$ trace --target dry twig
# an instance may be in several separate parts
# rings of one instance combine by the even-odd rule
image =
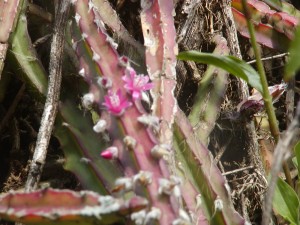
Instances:
[[[41,124],[38,135],[35,149],[29,172],[28,178],[25,187],[25,191],[35,190],[40,179],[44,163],[46,158],[47,150],[53,128],[54,122],[56,117],[59,99],[61,82],[62,58],[64,46],[64,33],[70,7],[70,0],[64,0],[60,2],[56,15],[54,31],[51,47],[50,55],[49,78],[49,83],[47,97],[42,117]]]

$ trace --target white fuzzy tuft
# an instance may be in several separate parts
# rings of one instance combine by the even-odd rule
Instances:
[[[95,99],[93,94],[91,93],[87,93],[89,94],[85,94],[82,98],[82,103],[85,108],[88,109],[91,107]]]
[[[83,68],[77,73],[81,76],[84,77],[85,75],[85,69]]]
[[[79,22],[81,18],[81,17],[77,12],[75,15],[75,20],[78,25],[79,23]]]
[[[85,39],[89,36],[85,33],[82,33],[82,38]]]
[[[150,172],[145,171],[141,171],[133,177],[133,182],[136,183],[138,182],[144,185],[147,185],[151,183],[152,181],[152,173]]]
[[[107,126],[107,122],[105,120],[101,119],[93,126],[93,130],[97,133],[101,133],[104,132]]]
[[[123,140],[124,143],[126,147],[130,150],[134,150],[134,149],[137,144],[137,142],[133,137],[129,136],[125,136]]]
[[[144,224],[151,224],[149,223],[153,220],[159,220],[161,216],[161,214],[162,214],[160,209],[155,207],[152,207],[150,211],[147,213]]]
[[[214,202],[215,211],[222,211],[223,209],[223,202],[218,196]]]
[[[132,213],[131,216],[131,220],[134,221],[135,224],[138,225],[142,225],[146,224],[144,223],[146,216],[146,211],[144,210],[140,210],[142,211]]]
[[[124,186],[124,190],[127,191],[129,191],[133,189],[133,184],[134,186],[133,179],[131,178],[126,177],[123,177],[116,179],[115,184],[117,186]]]

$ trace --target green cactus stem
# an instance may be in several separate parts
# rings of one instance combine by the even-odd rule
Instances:
[[[227,72],[216,67],[212,65],[208,65],[208,67],[201,80],[195,97],[195,101],[192,107],[192,109],[188,117],[190,121],[194,128],[196,134],[203,144],[207,146],[208,142],[208,137],[212,130],[214,126],[212,126],[217,118],[220,109],[221,99],[223,96],[226,85],[226,81],[228,74]],[[229,49],[227,45],[227,41],[220,35],[216,35],[213,39],[213,42],[217,45],[213,53],[220,55],[229,55]]]

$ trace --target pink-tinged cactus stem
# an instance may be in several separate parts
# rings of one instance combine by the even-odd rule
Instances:
[[[260,23],[256,23],[258,24],[254,24],[256,35],[257,42],[261,44],[270,48],[286,51],[288,49],[289,41],[288,37],[284,34],[275,30],[271,25]],[[247,28],[247,24],[245,16],[239,11],[232,7],[232,11],[235,22],[237,29],[241,35],[247,38],[251,38]]]
[[[177,102],[174,96],[174,91],[176,84],[176,72],[175,68],[176,64],[177,45],[175,40],[176,36],[176,31],[174,26],[173,11],[174,10],[173,1],[161,0],[155,0],[151,1],[141,1],[142,10],[141,17],[142,28],[144,39],[144,44],[146,48],[146,63],[149,75],[154,84],[154,88],[151,92],[153,99],[152,113],[160,119],[160,126],[158,136],[160,143],[172,146],[173,138],[173,129],[174,117],[177,107]],[[171,163],[168,166],[163,159],[159,161],[160,168],[166,177],[170,175],[168,170],[174,170],[173,165],[174,155],[171,151],[170,158]],[[177,210],[177,206],[174,205],[174,210]]]
[[[95,103],[98,103],[98,108],[103,109],[105,108],[102,104],[104,100],[103,96],[107,93],[103,92],[106,87],[100,88],[102,81],[99,81],[99,79],[105,80],[109,83],[112,83],[111,79],[106,77],[100,77],[101,72],[96,62],[91,57],[92,52],[89,46],[86,42],[82,41],[82,34],[74,23],[72,31],[73,35],[73,45],[80,64],[80,68],[79,73],[89,85],[89,93],[93,94]],[[137,172],[134,162],[126,151],[125,153],[123,148],[119,148],[119,153],[118,157],[122,162],[125,165],[131,165],[131,167],[127,167],[125,168],[119,163],[120,161],[113,161],[119,165],[116,166],[121,168],[125,175],[132,176]],[[110,121],[107,128],[108,130],[115,129],[110,126],[112,122],[110,117],[106,111],[101,113],[101,116],[105,115],[106,119]],[[116,141],[117,138],[115,132],[111,135],[115,142],[117,142],[119,147],[121,140]],[[99,149],[99,152],[103,149]]]
[[[108,221],[117,221],[121,219],[121,215],[127,215],[133,212],[139,211],[147,207],[147,200],[140,197],[134,197],[126,201],[120,199],[116,199],[110,196],[101,196],[95,193],[96,192],[86,191],[76,192],[68,190],[57,190],[48,188],[48,189],[35,191],[27,193],[21,192],[11,192],[0,196],[0,217],[10,220],[19,221],[23,223],[41,224],[56,220],[57,224],[68,224],[68,222],[75,223],[94,224],[90,221],[97,219],[100,223],[107,224]]]
[[[6,43],[8,40],[9,36],[12,31],[13,26],[15,19],[15,18],[17,15],[17,11],[19,4],[19,0],[11,0],[7,1],[3,0],[1,1],[0,2],[0,10],[1,8],[0,15],[0,19],[1,17],[0,24],[0,28],[1,26],[0,33],[0,43]]]
[[[18,16],[18,7],[20,3],[20,2],[19,0],[11,0],[7,1],[1,0],[3,1],[0,1],[0,30],[0,78],[1,80],[1,76],[4,65],[4,61],[6,57],[7,50],[9,46],[8,41],[10,35],[13,30],[15,21],[17,21],[16,17]],[[21,4],[23,4],[23,2],[21,0]]]
[[[265,3],[261,1],[253,0],[247,0],[247,3],[248,9],[251,14],[251,19],[255,21],[256,22],[261,22],[261,19],[268,13],[277,12],[275,11],[270,9],[270,7]],[[232,7],[234,8],[242,13],[243,13],[243,10],[241,0],[233,0],[231,3]]]
[[[193,129],[182,111],[179,108],[176,114],[176,126],[179,131],[185,138],[186,144],[187,144],[197,160],[198,160],[201,167],[200,169],[206,178],[203,184],[209,185],[211,187],[206,190],[211,190],[211,198],[215,195],[222,200],[223,205],[223,209],[222,214],[227,224],[234,225],[242,225],[246,222],[244,220],[234,209],[232,202],[230,201],[229,190],[227,190],[225,180],[220,171],[214,163],[207,148],[203,145],[199,141],[193,133]]]
[[[282,49],[279,44],[283,42],[280,37],[283,36],[287,39],[293,39],[295,30],[299,22],[298,18],[285,12],[277,12],[273,10],[265,3],[261,1],[255,0],[247,0],[248,9],[251,14],[251,18],[255,25],[255,29],[257,33],[257,38],[258,42],[268,47]],[[246,30],[248,26],[244,26],[246,18],[244,16],[242,8],[241,0],[232,0],[232,9],[237,27],[238,31],[244,36],[248,38],[250,36]],[[267,24],[263,24],[263,19],[265,23],[267,20]],[[271,42],[278,42],[280,43],[275,44]],[[286,42],[286,40],[283,41]]]
[[[142,27],[144,38],[144,44],[146,48],[146,63],[150,77],[155,85],[154,89],[152,92],[154,101],[153,106],[154,114],[162,120],[160,129],[159,138],[160,142],[171,145],[172,141],[172,125],[174,121],[174,116],[176,108],[176,100],[174,96],[174,91],[176,84],[176,72],[175,68],[176,64],[177,46],[175,39],[176,35],[173,16],[172,14],[174,9],[173,1],[163,0],[155,0],[153,1],[141,1],[142,8],[141,17]]]
[[[119,119],[126,134],[135,139],[137,143],[133,153],[141,170],[152,172],[155,178],[147,187],[152,205],[158,208],[164,213],[159,221],[162,224],[170,224],[175,218],[175,214],[168,199],[159,199],[158,190],[159,186],[158,181],[159,178],[163,177],[162,173],[155,160],[151,155],[150,151],[154,145],[153,141],[149,136],[147,131],[143,125],[136,120],[141,115],[140,108],[138,109],[135,104],[132,106],[125,110],[123,115]],[[77,0],[75,3],[75,8],[79,19],[78,23],[83,34],[86,42],[90,47],[93,53],[98,55],[97,56],[95,61],[100,69],[101,73],[112,81],[112,90],[115,91],[120,88],[122,94],[126,94],[122,77],[125,73],[125,68],[121,66],[119,56],[108,40],[109,39],[103,28],[97,26],[94,22],[94,11],[89,9],[89,5],[87,0]],[[123,160],[121,164],[125,165]],[[129,167],[134,165],[126,165]]]

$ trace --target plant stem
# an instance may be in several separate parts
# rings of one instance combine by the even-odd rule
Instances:
[[[263,89],[263,93],[262,94],[266,111],[268,116],[269,124],[271,133],[275,140],[276,144],[278,143],[280,133],[272,101],[272,98],[269,92],[267,80],[261,57],[260,51],[256,41],[254,27],[252,23],[251,22],[251,14],[248,10],[247,5],[247,0],[242,0],[242,2],[244,14],[247,20],[247,24],[250,36],[250,39],[252,47],[253,48],[256,60],[256,64],[260,78]],[[283,168],[286,178],[287,183],[292,187],[293,187],[292,181],[289,169],[285,161],[283,164]]]

